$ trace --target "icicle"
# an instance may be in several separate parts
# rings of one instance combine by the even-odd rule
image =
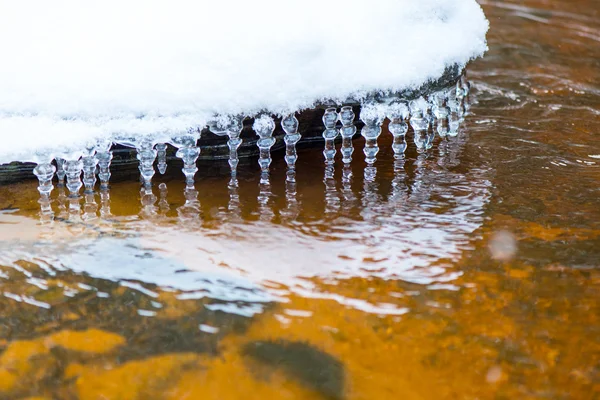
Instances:
[[[38,190],[40,194],[40,198],[38,200],[40,207],[40,223],[43,225],[48,225],[52,223],[54,219],[54,214],[51,205],[50,195],[54,187],[53,186],[52,181],[56,168],[51,163],[51,156],[41,157],[40,161],[36,166],[33,171],[38,179]]]
[[[113,143],[109,141],[100,142],[97,146],[96,157],[98,160],[98,176],[100,180],[100,189],[108,189],[110,177],[111,175],[110,171],[110,167],[113,156],[111,149]]]
[[[139,161],[139,166],[138,168],[140,172],[141,181],[146,188],[151,188],[152,183],[152,179],[155,173],[154,167],[154,163],[158,152],[154,148],[153,143],[149,140],[145,139],[140,142],[136,142],[137,158]]]
[[[66,160],[62,158],[55,158],[56,163],[57,165],[56,170],[56,174],[58,181],[57,185],[63,185],[65,179],[66,173],[64,168],[64,164]]]
[[[445,91],[441,91],[435,93],[430,97],[431,109],[433,115],[435,119],[439,120],[447,118],[449,111],[447,105],[447,95]]]
[[[185,134],[175,136],[171,138],[171,144],[178,148],[176,155],[178,158],[182,159],[183,163],[182,171],[186,179],[186,186],[193,186],[195,182],[195,175],[198,170],[196,163],[200,153],[200,148],[196,145],[200,135],[196,130]]]
[[[84,203],[83,214],[82,219],[87,222],[93,221],[93,220],[97,219],[98,205],[96,202],[94,191],[90,193],[86,192],[84,196]]]
[[[66,160],[64,164],[66,173],[67,183],[66,185],[70,193],[69,197],[78,197],[80,189],[83,185],[81,179],[83,164],[82,160],[79,158],[77,159],[70,159]]]
[[[165,174],[167,167],[166,153],[167,151],[167,144],[165,143],[157,143],[155,147],[157,151],[157,168],[160,174]]]
[[[243,128],[243,124],[244,116],[215,116],[213,120],[209,121],[209,129],[215,134],[221,136],[228,135],[228,140],[227,145],[229,148],[229,158],[228,162],[230,166],[232,176],[236,176],[237,172],[237,167],[239,162],[238,153],[238,149],[242,142],[240,135]]]
[[[275,144],[275,140],[272,136],[275,128],[275,121],[268,115],[264,114],[254,120],[253,128],[259,137],[257,141],[257,145],[259,149],[259,158],[258,162],[261,169],[261,184],[269,182],[269,169],[272,161],[271,156],[271,147]]]
[[[286,145],[286,152],[285,159],[288,168],[287,175],[287,180],[291,182],[295,182],[295,168],[297,157],[296,145],[301,138],[301,135],[298,131],[299,123],[294,114],[289,114],[282,119],[281,124],[284,131],[285,132],[284,141]]]
[[[95,144],[89,143],[86,147],[84,155],[81,160],[82,160],[83,176],[83,183],[85,187],[84,192],[87,193],[93,193],[96,181],[96,168],[99,160],[95,157],[96,151]]]
[[[407,147],[406,136],[408,129],[408,125],[406,122],[410,114],[408,107],[405,103],[401,102],[399,103],[395,103],[390,106],[388,110],[388,117],[390,121],[388,128],[394,139],[393,140],[392,148],[394,152],[394,158],[398,160],[403,158]]]
[[[375,163],[379,148],[377,141],[381,133],[382,129],[381,127],[384,119],[376,105],[371,103],[366,103],[361,106],[360,118],[365,124],[361,130],[361,134],[365,139],[365,146],[363,150],[365,157],[365,161],[370,167]]]
[[[338,114],[336,108],[327,108],[322,118],[325,129],[322,134],[322,135],[325,140],[325,142],[323,154],[325,158],[325,165],[333,165],[335,157],[336,151],[335,144],[335,140],[339,133],[336,127],[336,124],[338,120]]]
[[[414,131],[414,142],[419,153],[426,151],[428,138],[427,131],[429,127],[428,110],[428,104],[422,97],[409,103],[410,111],[410,123]]]
[[[33,172],[38,179],[39,183],[38,188],[39,193],[43,196],[49,196],[52,191],[54,187],[52,181],[56,168],[49,162],[41,162],[34,168]]]
[[[341,145],[342,160],[345,165],[349,164],[352,160],[352,155],[354,150],[352,142],[353,138],[356,133],[357,129],[354,123],[355,115],[351,106],[342,106],[339,117],[342,124],[340,131],[342,138],[342,147]]]

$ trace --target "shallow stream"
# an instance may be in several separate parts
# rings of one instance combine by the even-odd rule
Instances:
[[[36,180],[0,186],[0,399],[42,399],[320,399],[600,399],[600,41],[600,6],[595,0],[480,1],[491,24],[488,55],[469,66],[470,109],[457,138],[436,139],[433,149],[417,154],[410,132],[406,160],[394,160],[389,131],[383,130],[375,170],[365,167],[361,150],[364,140],[357,138],[351,177],[338,160],[333,177],[324,169],[322,147],[299,149],[296,185],[286,185],[286,166],[281,154],[275,154],[269,184],[260,183],[259,166],[239,166],[239,188],[228,187],[229,176],[197,173],[195,192],[187,191],[177,167],[154,179],[154,198],[141,197],[139,181],[113,183],[109,193],[96,194],[72,205],[61,187],[52,191],[51,216],[40,207]]]

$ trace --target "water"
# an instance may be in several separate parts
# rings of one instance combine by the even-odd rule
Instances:
[[[437,130],[447,137],[430,141],[432,131],[407,132],[405,158],[401,139],[396,142],[385,122],[375,144],[379,150],[372,165],[365,163],[364,139],[346,140],[333,165],[326,165],[322,147],[306,148],[288,146],[287,161],[282,153],[273,154],[267,178],[258,164],[237,167],[237,175],[209,176],[200,169],[192,188],[174,167],[153,176],[150,191],[136,181],[111,183],[110,189],[76,199],[63,186],[40,198],[37,180],[0,187],[0,343],[0,398],[20,399],[35,395],[50,399],[292,398],[373,399],[596,398],[600,393],[600,271],[600,140],[600,86],[598,12],[583,1],[565,3],[530,0],[524,3],[488,2],[482,4],[492,24],[489,53],[470,67],[470,111],[456,133],[455,116]],[[394,116],[398,125],[408,122],[400,109]],[[290,118],[290,143],[294,137],[294,121]]]

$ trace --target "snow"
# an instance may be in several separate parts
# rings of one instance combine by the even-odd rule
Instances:
[[[180,132],[204,126],[211,116],[239,114],[252,116],[261,111],[283,114],[309,108],[322,99],[342,100],[352,96],[359,98],[369,92],[413,88],[440,76],[446,67],[456,64],[463,66],[486,51],[487,20],[476,0],[351,0],[326,2],[314,0],[210,0],[174,0],[167,2],[148,0],[106,0],[92,3],[73,0],[0,1],[0,164],[12,161],[35,161],[77,148],[89,141],[118,134],[151,135],[158,140]]]

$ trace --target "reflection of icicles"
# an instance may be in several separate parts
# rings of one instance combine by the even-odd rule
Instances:
[[[429,191],[426,184],[425,179],[427,175],[427,159],[428,155],[425,153],[423,153],[418,155],[414,163],[415,167],[415,174],[413,183],[411,187],[411,193],[410,198],[413,203],[421,204],[427,200],[429,196]]]
[[[150,218],[156,215],[157,213],[155,204],[157,200],[157,198],[154,194],[152,190],[152,185],[148,186],[144,186],[140,188],[140,198],[141,208],[140,215],[146,218]]]
[[[110,203],[110,193],[108,188],[104,187],[101,186],[100,193],[100,200],[101,204],[100,209],[100,217],[105,220],[110,218],[112,216],[111,212]]]
[[[291,180],[287,179],[285,186],[286,208],[281,211],[281,215],[288,221],[293,221],[297,219],[300,211],[299,203],[297,197],[297,184],[295,179]]]
[[[157,143],[155,147],[157,151],[157,168],[160,174],[165,174],[167,167],[166,153],[167,151],[167,144],[165,143]]]
[[[372,104],[366,103],[361,106],[360,118],[365,124],[361,130],[361,134],[365,139],[365,146],[363,150],[365,157],[365,161],[370,167],[375,163],[379,148],[377,141],[380,135],[382,130],[381,126],[385,117],[380,112],[379,108]]]
[[[257,198],[258,202],[259,211],[260,219],[264,221],[271,221],[274,217],[274,212],[270,205],[270,200],[272,196],[271,187],[268,170],[261,173],[261,178],[259,186],[259,194]]]
[[[373,208],[379,203],[379,197],[377,191],[378,186],[376,181],[377,169],[375,166],[369,165],[364,169],[364,177],[362,199],[363,213],[362,211],[363,216],[372,215],[370,214],[374,212]]]
[[[302,138],[298,131],[299,123],[294,114],[291,114],[284,117],[281,122],[281,125],[285,133],[284,140],[286,147],[286,152],[285,159],[288,168],[287,179],[289,181],[295,181],[295,167],[297,159],[296,143]]]
[[[69,190],[71,197],[79,197],[79,192],[82,186],[81,176],[83,167],[83,162],[79,159],[73,159],[65,161],[65,168],[67,179],[67,183],[66,185]]]
[[[196,190],[194,185],[187,185],[184,191],[185,203],[181,206],[177,208],[177,212],[180,220],[185,221],[188,225],[191,223],[198,222],[200,219],[200,203],[198,199],[198,191]]]
[[[58,213],[57,218],[61,220],[67,220],[68,216],[67,201],[67,197],[64,185],[61,184],[57,186],[58,194],[57,199],[58,209]]]
[[[450,112],[448,118],[448,129],[447,136],[454,137],[458,135],[459,129],[460,124],[462,120],[461,113],[461,109],[462,107],[460,102],[461,100],[451,96],[448,100],[448,105]]]
[[[325,165],[333,165],[336,153],[335,142],[339,132],[336,128],[336,124],[338,120],[338,114],[335,108],[327,108],[322,118],[325,129],[322,134],[323,138],[325,139],[325,143],[323,153],[325,160]]]
[[[154,167],[154,163],[157,155],[157,151],[155,150],[152,142],[148,140],[144,140],[137,143],[136,146],[137,154],[137,158],[139,161],[139,169],[141,178],[143,185],[147,188],[151,188],[152,183],[152,179],[155,173]]]
[[[108,187],[111,174],[110,171],[110,167],[113,156],[111,149],[112,144],[109,140],[99,144],[97,148],[96,157],[98,160],[98,176],[100,180],[100,189],[107,189]]]
[[[325,170],[324,177],[323,181],[325,185],[325,213],[338,213],[340,206],[340,199],[337,191],[336,182],[334,175],[335,171],[333,165],[326,165]]]
[[[352,189],[352,180],[353,176],[350,164],[345,164],[342,171],[342,186],[343,204],[343,208],[346,213],[349,213],[355,205],[356,201],[356,197]]]
[[[394,162],[394,177],[392,181],[392,187],[391,192],[389,198],[390,202],[394,204],[395,207],[400,205],[404,203],[408,195],[407,175],[405,169],[404,170],[405,160],[403,159],[396,159]]]
[[[345,106],[341,108],[340,115],[340,120],[342,124],[340,131],[342,138],[342,147],[341,145],[342,160],[344,164],[349,164],[352,160],[352,155],[354,150],[352,140],[357,130],[356,126],[354,124],[355,115],[351,106]]]
[[[98,163],[98,159],[96,157],[96,151],[95,144],[90,143],[86,147],[84,155],[81,160],[82,160],[83,178],[83,183],[85,187],[84,192],[88,194],[93,193],[96,181],[96,168]]]
[[[83,221],[89,222],[97,219],[98,205],[96,201],[94,192],[88,193],[86,192],[84,196],[85,203],[84,201],[83,215],[82,217]]]
[[[40,220],[41,225],[47,225],[52,223],[54,219],[54,213],[51,206],[51,202],[50,198],[48,194],[44,194],[42,193],[39,198],[38,202],[40,206],[40,214],[39,212]]]
[[[162,214],[166,214],[170,210],[170,206],[167,197],[168,192],[166,183],[160,183],[158,187],[159,189],[159,200],[158,205],[159,209]]]
[[[69,202],[68,209],[68,215],[67,220],[69,224],[69,228],[68,228],[71,233],[76,235],[82,233],[84,229],[84,225],[82,224],[81,211],[81,206],[80,202],[81,198],[80,196],[69,196],[68,201]],[[68,169],[67,174],[68,176]]]
[[[388,117],[390,121],[388,128],[394,139],[393,140],[392,148],[394,152],[394,159],[402,159],[407,148],[406,135],[408,129],[408,125],[406,122],[410,114],[408,107],[405,103],[397,103],[390,105],[388,111]]]
[[[237,177],[231,177],[229,183],[228,182],[229,200],[228,205],[229,217],[232,221],[237,222],[242,220],[241,215],[240,200],[238,191],[239,183]]]
[[[259,158],[258,162],[261,169],[261,183],[265,183],[263,177],[266,177],[266,181],[268,182],[269,176],[269,168],[272,160],[271,157],[271,147],[275,144],[275,140],[272,136],[275,126],[274,120],[268,115],[262,115],[256,118],[253,127],[259,138],[257,141],[257,145],[259,149]]]

